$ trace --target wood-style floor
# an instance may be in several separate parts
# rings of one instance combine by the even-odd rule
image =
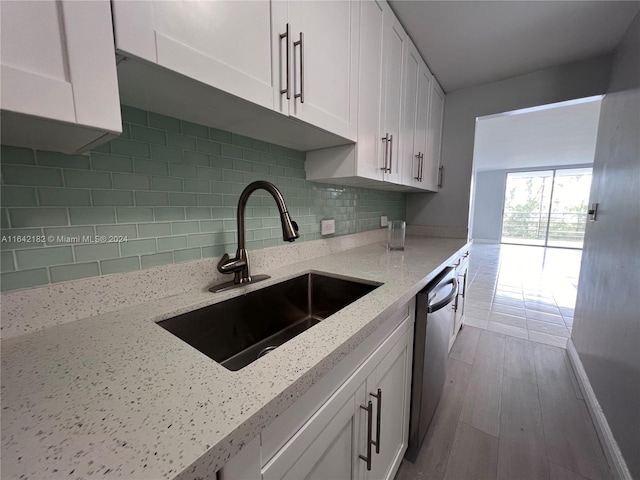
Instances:
[[[395,480],[435,479],[470,480],[498,479],[503,480],[599,480],[612,478],[595,430],[573,372],[565,349],[467,325],[460,333],[450,353],[447,376],[443,393],[425,441],[414,465],[404,460]]]

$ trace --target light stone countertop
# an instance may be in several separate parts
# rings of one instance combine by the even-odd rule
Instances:
[[[269,273],[272,279],[257,284],[218,294],[199,292],[183,294],[61,325],[2,341],[2,479],[44,479],[101,477],[106,479],[215,478],[215,472],[373,331],[415,295],[467,246],[464,239],[408,237],[405,252],[387,252],[381,242],[286,266]],[[315,271],[384,283],[383,285],[240,371],[231,372],[158,326],[154,322],[291,278],[307,271]]]

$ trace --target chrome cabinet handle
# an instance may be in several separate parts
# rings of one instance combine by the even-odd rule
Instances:
[[[304,51],[303,36],[303,32],[300,32],[300,37],[299,41],[293,43],[294,49],[296,46],[300,46],[300,93],[294,94],[294,98],[300,98],[300,102],[304,104]]]
[[[444,166],[440,166],[439,169],[439,180],[437,185],[438,187],[442,187],[443,183],[443,176]]]
[[[360,405],[360,408],[367,411],[367,455],[365,456],[359,453],[359,458],[365,461],[367,466],[367,470],[370,471],[371,470],[372,450],[372,423],[373,409],[372,402],[369,400],[367,406]]]
[[[417,177],[413,178],[421,183],[423,179],[422,174],[423,176],[423,166],[424,154],[421,152],[414,156],[418,158],[418,170]]]
[[[462,296],[464,299],[466,295],[467,283],[467,275],[468,271],[465,271],[463,278],[463,285],[462,292]]]
[[[376,454],[380,453],[381,428],[381,420],[382,398],[382,390],[378,389],[376,394],[370,393],[371,396],[377,399],[376,427],[376,442],[371,442],[376,448]]]
[[[390,135],[389,146],[389,164],[388,173],[392,173],[392,168],[393,148],[393,135]]]
[[[380,169],[384,171],[382,172],[387,172],[388,170],[387,166],[388,150],[389,139],[389,135],[388,133],[381,139],[384,143],[385,141],[384,148],[384,166]]]
[[[286,25],[286,32],[279,35],[280,40],[286,37],[286,88],[280,90],[280,94],[286,94],[286,98],[289,100],[291,98],[290,91],[290,68],[289,45],[289,41],[290,25],[288,22]]]

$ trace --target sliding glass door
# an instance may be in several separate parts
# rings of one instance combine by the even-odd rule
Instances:
[[[575,168],[538,171],[512,172],[507,174],[502,226],[502,243],[508,243],[573,248],[582,248],[587,215],[587,205],[590,188],[592,168]]]

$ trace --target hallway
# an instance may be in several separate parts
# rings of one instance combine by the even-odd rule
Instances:
[[[465,324],[500,333],[564,348],[571,332],[582,250],[576,250],[514,245],[475,244],[472,249],[469,271],[468,290],[465,305]]]
[[[612,477],[564,347],[571,330],[581,251],[502,245],[473,245],[470,266],[469,308],[465,313],[465,325],[451,351],[444,390],[426,439],[415,464],[403,461],[395,480],[434,479],[470,480],[501,479],[600,480]]]

